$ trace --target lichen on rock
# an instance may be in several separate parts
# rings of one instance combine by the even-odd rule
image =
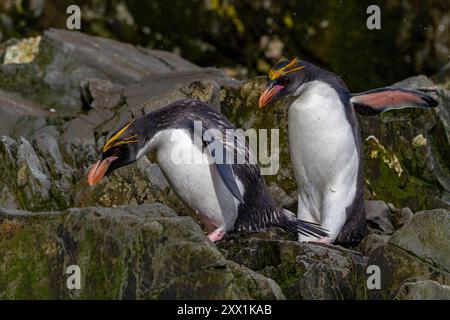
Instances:
[[[14,44],[7,47],[4,56],[3,64],[18,64],[31,63],[39,52],[39,46],[41,39],[41,35],[33,38],[23,39]]]

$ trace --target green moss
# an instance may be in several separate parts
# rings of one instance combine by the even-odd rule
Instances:
[[[21,209],[28,210],[28,202],[23,192],[23,188],[19,187],[17,184],[16,168],[14,164],[9,163],[6,159],[7,155],[6,156],[7,150],[2,149],[0,155],[0,172],[1,176],[0,177],[2,182],[9,186],[10,190],[12,190],[14,194],[16,200],[20,206]]]
[[[366,141],[365,146],[366,157],[365,164],[366,188],[370,191],[372,197],[376,199],[386,200],[387,199],[397,207],[402,207],[407,206],[416,211],[428,208],[434,206],[434,199],[439,196],[439,189],[431,182],[415,176],[410,173],[408,169],[417,165],[407,165],[408,159],[401,153],[397,154],[383,146],[377,141]]]
[[[302,276],[302,273],[299,274],[294,265],[284,264],[282,270],[277,270],[276,274],[272,275],[274,279],[279,285],[282,291],[288,299],[292,299],[301,298],[301,296],[293,296],[293,294],[299,295],[299,292],[292,289],[298,285],[299,280]]]
[[[49,284],[50,259],[41,249],[41,244],[47,239],[48,233],[46,228],[38,227],[33,227],[30,225],[25,225],[9,239],[0,238],[0,288],[4,288],[0,292],[0,298],[5,299],[46,299],[51,298],[52,295]],[[1,270],[7,266],[8,270]]]

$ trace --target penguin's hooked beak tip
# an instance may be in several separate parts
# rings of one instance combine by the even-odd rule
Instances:
[[[98,160],[90,169],[88,175],[88,183],[91,187],[92,186],[99,182],[105,175],[109,167],[112,162],[113,161],[117,159],[117,157],[109,157],[107,158],[102,160]]]
[[[274,87],[270,88],[266,88],[262,93],[259,99],[259,108],[263,108],[270,103],[279,91],[284,88],[283,86],[279,85],[275,85]]]

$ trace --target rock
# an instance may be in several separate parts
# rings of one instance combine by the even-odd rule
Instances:
[[[62,138],[66,143],[76,145],[95,145],[94,126],[80,118],[75,118],[67,124],[63,134]]]
[[[70,176],[71,168],[64,162],[63,157],[56,138],[52,136],[45,133],[42,133],[36,138],[35,143],[36,149],[40,151],[41,156],[47,159],[47,163],[49,164],[49,169],[54,171],[51,173],[58,178],[62,176]]]
[[[412,282],[408,282],[402,285],[394,299],[399,300],[450,300],[450,286],[440,284],[434,281],[428,280],[422,280],[424,281]]]
[[[152,112],[178,100],[187,98],[196,99],[206,102],[220,110],[220,104],[221,94],[223,86],[232,87],[239,85],[239,82],[230,79],[217,69],[208,68],[203,70],[173,72],[166,74],[156,74],[145,77],[142,81],[123,87],[119,90],[114,90],[111,92],[104,87],[99,86],[94,83],[90,84],[86,94],[89,102],[88,106],[93,109],[82,120],[86,122],[86,127],[95,126],[89,130],[96,132],[96,136],[101,138],[117,130],[132,118],[139,116],[144,113]],[[95,106],[95,101],[100,99],[104,96],[108,97],[116,95],[113,103],[99,103],[102,109]],[[98,112],[103,115],[103,118],[91,114]],[[94,90],[90,90],[92,85],[94,85]],[[85,128],[84,127],[77,124],[77,127]],[[72,137],[72,133],[67,136]],[[79,120],[78,118],[71,121]]]
[[[41,40],[41,36],[38,36],[34,38],[23,39],[19,41],[15,44],[7,47],[4,57],[3,64],[16,64],[29,63],[33,61],[39,50],[39,45]]]
[[[19,94],[2,90],[0,90],[0,135],[10,134],[14,128],[14,124],[22,117],[27,116],[31,116],[35,117],[40,116],[51,116],[51,113],[42,106],[35,102],[24,98]]]
[[[138,48],[131,45],[108,39],[93,37],[79,32],[51,29],[43,33],[42,39],[38,45],[39,51],[31,63],[19,65],[12,64],[0,65],[0,87],[20,93],[25,97],[41,102],[50,108],[54,108],[58,113],[74,115],[82,109],[82,101],[79,86],[86,79],[93,78],[107,80],[118,85],[130,84],[152,74],[166,73],[176,71],[187,71],[200,70],[198,67],[174,54]],[[28,85],[33,82],[33,86]]]
[[[145,157],[141,160],[137,164],[139,171],[144,173],[149,182],[162,192],[170,192],[170,186],[161,169],[156,163],[152,163]]]
[[[366,297],[365,270],[367,259],[358,253],[337,246],[323,246],[315,244],[301,243],[294,241],[257,239],[251,238],[247,239],[241,238],[221,242],[217,245],[224,251],[226,258],[273,279],[278,283],[287,299],[349,299],[362,298]]]
[[[365,201],[366,209],[366,218],[368,222],[370,227],[374,227],[378,229],[387,234],[391,234],[394,232],[394,228],[391,222],[390,215],[390,211],[388,207],[385,202],[381,201]]]
[[[10,191],[9,195],[0,198],[0,207],[29,210],[34,211],[57,210],[68,208],[72,203],[72,191],[74,184],[74,175],[77,170],[67,163],[65,157],[61,151],[57,139],[43,132],[30,142],[26,138],[14,139],[3,135],[0,142],[0,170],[2,174],[3,189]]]
[[[119,109],[125,106],[124,93],[125,87],[114,83],[108,80],[93,78],[86,78],[81,81],[80,86],[81,95],[83,102],[83,108],[85,112],[81,115],[72,119],[64,124],[62,138],[65,143],[71,145],[95,145],[97,138],[104,138],[107,133],[105,130],[113,130],[113,128],[123,124],[118,122],[123,119],[117,114]]]
[[[396,208],[391,204],[388,204],[391,213],[390,217],[393,225],[396,230],[400,228],[408,222],[413,216],[413,212],[408,208],[404,208],[400,209]]]
[[[0,203],[0,207],[4,206],[10,208],[14,205],[14,209],[22,209],[34,211],[59,209],[66,208],[71,204],[70,193],[72,185],[72,171],[63,161],[56,142],[52,137],[43,135],[39,141],[34,143],[40,147],[36,148],[29,141],[22,137],[18,140],[12,139],[6,136],[2,136],[0,144],[0,168],[3,173],[3,177],[2,181],[5,189],[11,192],[9,196],[3,199]]]
[[[42,133],[37,135],[33,141],[34,147],[41,157],[45,161],[46,167],[52,180],[53,195],[58,195],[60,199],[60,209],[72,204],[71,193],[73,182],[74,169],[65,162],[57,140],[55,137],[45,133]]]
[[[417,280],[432,280],[442,284],[448,285],[450,282],[450,267],[449,263],[450,259],[450,240],[449,234],[450,212],[447,210],[442,209],[438,210],[419,212],[400,229],[394,233],[386,244],[380,246],[374,250],[369,258],[368,265],[376,265],[380,267],[381,271],[381,290],[369,290],[369,298],[393,298],[396,292],[404,281],[413,278]]]
[[[279,288],[273,281],[228,261],[205,236],[195,222],[188,217],[177,217],[172,210],[162,205],[155,204],[147,206],[124,206],[113,209],[99,208],[72,209],[62,212],[32,214],[21,211],[0,210],[0,289],[0,298],[5,299],[227,299],[266,299],[283,298]],[[66,268],[71,265],[78,265],[81,271],[81,289],[71,291],[66,288]]]
[[[442,209],[435,209],[437,210],[419,212],[414,215],[412,219],[407,222],[404,227],[399,230],[390,238],[389,243],[398,247],[418,257],[422,260],[443,270],[450,272],[450,211]]]
[[[164,64],[172,71],[187,71],[200,70],[200,68],[194,64],[182,58],[178,55],[171,52],[161,50],[144,48],[139,47],[139,49],[160,61],[160,62]]]
[[[14,196],[14,191],[10,189],[9,185],[4,185],[0,191],[0,207],[8,209],[11,209],[20,208],[20,204],[18,203],[15,194]],[[2,179],[2,181],[7,178],[0,174],[0,179]]]
[[[74,206],[79,207],[99,206],[104,207],[114,207],[126,204],[132,205],[147,204],[158,202],[169,206],[178,213],[191,211],[181,201],[168,184],[164,176],[160,173],[160,169],[146,159],[142,159],[135,164],[119,169],[111,174],[108,178],[104,178],[101,182],[93,186],[89,186],[87,182],[87,170],[80,172],[80,180],[73,187],[73,198]],[[149,177],[149,170],[158,174]]]
[[[172,72],[167,74],[161,74],[148,76],[137,83],[127,86],[125,93],[128,105],[133,109],[152,100],[156,100],[155,97],[160,97],[172,91],[179,91],[180,95],[170,101],[163,99],[163,105],[168,104],[182,98],[195,98],[208,102],[219,108],[220,100],[220,87],[225,86],[236,87],[241,86],[239,82],[228,77],[220,70],[212,68],[206,68],[201,70]],[[147,107],[145,111],[147,112],[155,110],[154,108],[150,109]],[[213,86],[210,88],[207,86]]]
[[[144,76],[155,73],[164,73],[179,70],[194,70],[199,68],[173,54],[166,52],[163,56],[159,50],[154,55],[152,50],[142,50],[131,45],[104,38],[92,37],[79,32],[54,29],[50,29],[44,33],[43,42],[52,47],[59,54],[63,54],[74,59],[76,57],[78,63],[83,65],[99,78],[115,80],[119,83],[124,84],[128,84],[142,79]],[[57,74],[58,70],[62,70],[61,66],[55,65],[49,68],[56,73],[51,75],[53,79]],[[65,61],[66,66],[70,66],[71,62]],[[164,57],[169,59],[168,63],[165,62]],[[54,57],[55,62],[59,60],[58,57]]]
[[[32,198],[36,197],[43,200],[47,200],[49,197],[51,182],[45,173],[41,162],[30,143],[25,138],[21,138],[18,145],[17,154],[17,162],[18,172],[17,179],[18,187],[23,188],[25,194],[28,198]]]
[[[94,145],[97,138],[97,144],[103,144],[98,141],[117,130],[132,118],[156,110],[180,99],[193,98],[207,102],[219,109],[221,86],[236,86],[240,83],[230,79],[217,69],[209,68],[204,70],[182,71],[177,71],[164,74],[154,74],[147,76],[141,81],[125,86],[119,85],[108,80],[93,78],[85,78],[81,83],[81,93],[83,100],[84,109],[86,113],[67,122],[64,126],[63,138],[66,143],[78,145]]]
[[[122,99],[124,99],[124,93],[125,87],[114,83],[112,81],[95,78],[84,78],[80,84],[82,98],[84,102],[84,107],[88,109],[92,108],[99,113],[98,116],[105,118],[111,115],[109,114],[111,113],[103,114],[104,111],[112,109],[120,105]],[[97,123],[92,117],[88,117],[90,122]]]
[[[443,157],[444,156],[448,155],[448,148],[445,148],[445,143],[450,141],[450,88],[442,90],[438,90],[438,94],[441,101],[441,106],[438,110],[439,119],[441,124],[440,128],[438,128],[441,132],[446,134],[442,136],[442,139],[438,139],[437,140],[438,136],[434,136],[437,143],[443,143],[444,145],[435,144]],[[445,174],[438,172],[441,176],[440,180],[443,185],[447,187],[449,183],[448,176],[445,180]],[[448,163],[443,162],[447,165],[446,167],[448,168]]]
[[[359,252],[365,256],[370,256],[375,249],[387,243],[389,236],[385,234],[375,233],[370,233],[364,237],[358,245],[357,248]]]
[[[284,300],[286,299],[280,288],[277,283],[273,280],[269,278],[265,277],[260,274],[231,261],[228,261],[227,265],[231,270],[236,278],[239,282],[245,284],[252,298],[259,300],[269,299],[270,300]]]

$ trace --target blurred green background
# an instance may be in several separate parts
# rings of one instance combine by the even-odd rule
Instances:
[[[78,4],[82,11],[82,31],[94,35],[111,38],[141,46],[172,51],[201,66],[215,66],[238,78],[246,78],[264,74],[273,63],[283,57],[299,56],[303,59],[316,63],[339,74],[354,92],[390,84],[419,73],[432,74],[442,69],[450,59],[450,1],[442,0],[400,0],[382,1],[364,0],[360,1],[292,0],[200,0],[186,1],[164,0],[113,0],[109,1],[89,0],[1,0],[0,5],[0,41],[36,35],[49,27],[65,28],[67,16],[66,9],[71,4]],[[366,26],[366,8],[372,4],[380,5],[382,15],[382,30],[368,30]]]

